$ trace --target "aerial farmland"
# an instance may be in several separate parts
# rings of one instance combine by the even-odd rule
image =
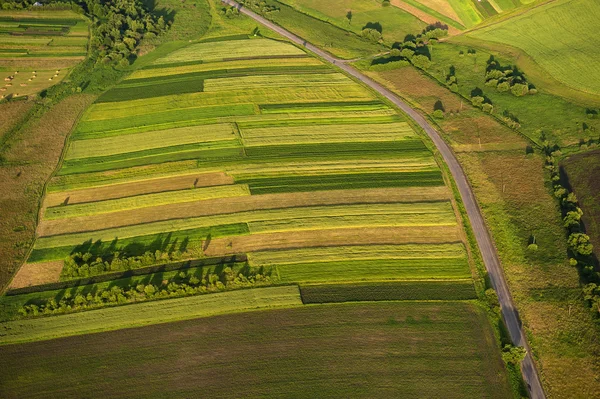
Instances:
[[[7,73],[0,110],[0,166],[5,186],[0,203],[5,217],[0,305],[0,397],[182,397],[317,397],[550,397],[587,396],[592,388],[564,384],[548,331],[538,326],[548,296],[587,294],[568,306],[586,340],[593,341],[593,278],[579,286],[576,267],[594,275],[579,215],[594,209],[587,198],[583,210],[557,176],[562,157],[593,149],[596,124],[593,101],[586,107],[572,97],[586,88],[579,101],[593,100],[593,72],[581,79],[541,61],[541,56],[502,33],[504,24],[536,23],[534,18],[553,18],[554,9],[516,1],[337,1],[330,3],[302,0],[222,2],[215,0],[147,4],[132,0],[119,3],[3,2],[0,14],[0,70]],[[540,64],[513,79],[506,70],[513,50],[496,54],[498,43],[508,41]],[[538,105],[560,103],[572,119],[581,113],[587,122],[566,120],[549,129],[542,115],[529,113]],[[574,367],[593,364],[593,344],[586,356],[565,348],[566,360]],[[545,275],[523,277],[522,261]],[[493,66],[499,71],[494,86],[487,83]],[[553,80],[537,80],[545,67]],[[563,329],[558,321],[547,319],[549,328]],[[496,88],[509,76],[507,93]],[[572,273],[557,274],[569,261]],[[578,194],[582,178],[573,173]],[[470,93],[472,83],[484,88]],[[523,99],[527,107],[514,108]]]

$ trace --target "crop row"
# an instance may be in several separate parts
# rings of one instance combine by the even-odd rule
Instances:
[[[247,178],[235,181],[242,184],[248,184],[253,195],[273,193],[294,192],[325,190],[358,189],[389,187],[412,187],[439,186],[444,184],[439,170],[432,171],[406,172],[372,173],[363,173],[319,175],[285,176],[269,178]]]
[[[183,251],[188,246],[197,245],[209,237],[213,238],[244,235],[250,233],[246,223],[233,223],[231,224],[192,228],[184,230],[166,231],[161,231],[154,233],[130,237],[114,236],[102,236],[103,238],[90,239],[85,237],[93,236],[93,234],[81,235],[81,241],[73,240],[71,244],[63,244],[55,240],[54,242],[60,245],[46,247],[34,248],[27,262],[41,262],[57,260],[63,260],[71,254],[76,252],[98,254],[119,250],[132,255],[140,255],[147,251],[153,252],[157,249],[165,248]]]
[[[459,280],[455,281],[412,281],[374,282],[347,284],[333,284],[301,285],[300,289],[303,303],[307,304],[314,303],[328,303],[358,301],[387,301],[410,300],[443,300],[447,301],[475,299],[476,295],[473,284],[471,280]]]
[[[249,260],[252,265],[259,266],[268,266],[307,263],[322,263],[334,261],[367,260],[400,259],[434,259],[438,258],[451,259],[466,259],[466,253],[462,243],[447,243],[443,244],[414,244],[392,245],[365,245],[343,246],[332,246],[311,248],[276,250],[249,253]]]
[[[66,160],[57,175],[76,174],[90,172],[104,171],[170,162],[195,159],[199,162],[213,162],[217,161],[230,162],[233,160],[242,158],[242,151],[235,141],[220,141],[222,142],[200,143],[188,144],[126,153],[102,157],[86,158]]]
[[[317,218],[322,217],[371,215],[375,220],[380,215],[396,215],[396,221],[402,225],[402,218],[414,211],[417,215],[411,225],[419,225],[422,219],[424,224],[428,219],[448,221],[452,211],[447,202],[422,204],[416,203],[405,204],[401,203],[383,204],[349,205],[314,206],[303,206],[287,208],[278,208],[255,210],[196,217],[153,222],[110,229],[40,238],[36,243],[35,248],[44,248],[69,245],[76,245],[89,239],[98,240],[111,240],[116,237],[125,238],[172,231],[188,230],[195,228],[230,224],[235,223],[246,223],[270,221],[275,222],[282,219],[297,219],[313,217]],[[123,199],[102,201],[97,203],[99,207],[107,207],[103,203],[113,206],[112,210],[117,211],[121,209],[116,206],[122,201],[128,204],[137,197]],[[156,194],[151,194],[146,196],[138,196],[146,201],[155,198]],[[94,208],[88,208],[89,215],[94,212]],[[65,208],[74,207],[79,205],[65,206]]]
[[[245,145],[252,146],[283,144],[294,144],[338,142],[340,143],[356,141],[366,143],[374,141],[389,141],[403,139],[416,136],[410,125],[404,122],[399,123],[355,124],[343,124],[321,125],[250,128],[242,128],[241,133]]]
[[[197,143],[204,143],[237,140],[237,136],[231,124],[213,124],[146,132],[127,135],[86,140],[77,140],[71,141],[66,157],[66,159],[84,158],[105,156],[136,151],[143,151],[156,148],[160,148]]]
[[[181,62],[203,61],[204,62],[238,58],[255,57],[258,53],[263,57],[272,56],[306,55],[303,51],[286,43],[265,39],[255,39],[253,40],[240,40],[220,42],[213,42],[193,44],[182,49],[174,52],[156,61],[155,64],[165,64]]]
[[[236,196],[250,195],[247,185],[226,185],[220,186],[197,188],[175,191],[162,192],[108,200],[61,206],[47,208],[46,212],[44,216],[46,220],[74,217],[86,216],[95,214],[157,206],[187,202],[193,202],[217,198],[224,198]]]

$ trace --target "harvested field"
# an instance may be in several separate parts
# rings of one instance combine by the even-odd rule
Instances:
[[[29,344],[5,346],[0,361],[0,377],[4,382],[1,391],[7,399],[27,397],[32,398],[54,396],[79,398],[84,391],[117,398],[145,398],[159,396],[167,390],[172,398],[202,397],[207,391],[215,398],[237,397],[244,386],[244,397],[386,397],[503,398],[510,397],[506,374],[484,312],[471,303],[407,303],[397,302],[305,306],[300,308],[260,311],[207,318]],[[175,300],[153,302],[153,312]],[[151,317],[153,313],[137,311],[135,316]],[[114,311],[142,306],[132,305],[106,310]],[[62,318],[44,318],[36,321],[58,320]],[[76,316],[90,315],[100,311],[91,311]],[[99,361],[112,367],[98,367]],[[187,306],[185,312],[200,308]]]
[[[44,207],[51,207],[66,204],[75,204],[114,199],[163,192],[180,190],[193,187],[195,188],[226,185],[234,183],[233,178],[223,172],[205,174],[193,173],[185,175],[147,180],[134,181],[129,183],[124,183],[85,189],[62,192],[51,192],[47,194],[44,200]]]
[[[349,245],[398,244],[408,244],[454,243],[462,241],[457,227],[443,226],[437,227],[396,227],[345,229],[313,230],[293,232],[259,234],[212,239],[205,252],[207,256],[218,256],[236,253],[251,252],[281,249],[312,248],[316,247]]]
[[[63,261],[60,260],[42,263],[26,263],[20,268],[10,284],[8,289],[16,289],[36,285],[59,281],[60,274],[63,267]]]

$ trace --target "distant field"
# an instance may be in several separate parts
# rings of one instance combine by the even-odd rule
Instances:
[[[505,398],[510,396],[505,371],[493,343],[493,333],[487,326],[487,319],[481,310],[468,303],[387,303],[312,306],[298,309],[262,311],[200,319],[36,343],[3,347],[3,355],[0,359],[2,384],[0,391],[4,398],[61,396],[65,398],[79,397],[85,391],[113,397],[148,398],[169,390],[170,397],[185,398],[211,391],[211,397],[236,397],[242,386],[246,397],[322,397],[326,396],[397,397],[430,397],[461,398],[470,397]],[[98,361],[112,366],[98,368]]]
[[[583,220],[586,231],[590,238],[594,246],[594,252],[599,259],[600,257],[600,155],[600,151],[596,151],[575,155],[568,158],[563,162],[563,166],[567,174],[569,183],[576,195],[584,213]]]
[[[421,31],[425,24],[415,17],[399,9],[382,7],[381,0],[337,0],[324,2],[317,0],[281,0],[279,1],[315,18],[329,22],[338,27],[359,34],[368,23],[379,23],[382,27],[382,34],[385,41],[391,43],[402,41],[406,35]],[[351,20],[347,18],[348,12],[351,12]]]
[[[70,11],[39,11],[33,13],[18,11],[0,11],[0,77],[4,77],[4,83],[0,83],[0,98],[32,95],[48,87],[61,81],[68,72],[68,68],[83,60],[87,53],[88,23],[82,16]]]
[[[533,9],[530,11],[496,24],[474,31],[468,35],[474,38],[514,46],[524,51],[537,63],[556,79],[573,88],[591,94],[600,94],[600,73],[596,67],[600,59],[600,54],[597,49],[600,42],[594,30],[595,23],[600,19],[600,3],[594,0],[560,0]]]

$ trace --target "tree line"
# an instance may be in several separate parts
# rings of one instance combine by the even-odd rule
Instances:
[[[487,64],[485,76],[485,86],[494,87],[500,92],[510,92],[516,96],[523,96],[529,94],[534,94],[538,92],[534,85],[528,83],[523,73],[516,66],[506,65],[501,65],[499,61],[497,61],[493,55],[490,55]]]
[[[546,156],[545,165],[550,174],[555,196],[559,202],[563,218],[563,223],[568,236],[567,241],[570,258],[570,265],[578,268],[584,285],[583,290],[583,297],[596,316],[600,316],[600,272],[596,271],[593,253],[593,248],[589,236],[585,233],[582,221],[583,211],[579,206],[575,193],[571,192],[561,184],[559,158],[562,154],[558,145],[551,145],[542,137],[544,145],[543,149]]]
[[[271,269],[255,268],[247,265],[236,271],[231,267],[226,267],[221,271],[214,270],[202,276],[198,276],[193,273],[180,272],[170,279],[163,281],[159,284],[134,284],[121,287],[116,285],[109,288],[99,290],[85,294],[80,292],[74,295],[66,293],[59,299],[53,298],[26,305],[19,309],[19,314],[23,317],[33,317],[41,315],[60,314],[130,303],[167,298],[190,296],[252,287],[267,286],[272,284]]]

